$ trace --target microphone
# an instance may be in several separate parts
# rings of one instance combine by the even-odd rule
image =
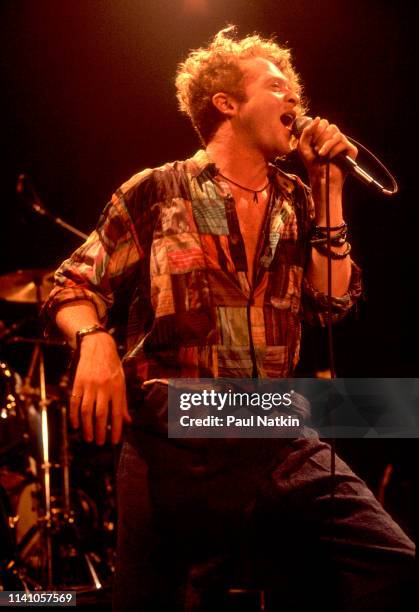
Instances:
[[[334,157],[332,161],[348,172],[362,182],[367,185],[379,191],[385,195],[393,195],[398,191],[398,187],[396,181],[390,173],[380,161],[375,156],[371,155],[386,172],[393,182],[393,191],[388,190],[357,164],[355,160],[343,153],[341,153]],[[298,140],[301,136],[303,130],[311,124],[313,120],[311,117],[305,115],[295,118],[292,128],[292,133]],[[367,150],[361,144],[360,146],[365,150]]]

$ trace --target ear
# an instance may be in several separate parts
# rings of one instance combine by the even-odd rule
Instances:
[[[230,95],[223,92],[219,92],[212,97],[212,102],[219,112],[227,118],[228,118],[234,115],[238,104],[236,100]]]

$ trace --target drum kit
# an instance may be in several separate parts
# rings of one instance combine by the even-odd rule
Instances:
[[[53,286],[53,271],[43,269],[23,269],[0,276],[0,303],[17,311],[23,306],[30,314],[8,325],[0,323],[0,590],[36,590],[71,589],[86,594],[108,588],[113,574],[115,553],[114,530],[116,522],[113,473],[113,456],[111,448],[92,448],[82,442],[79,434],[68,427],[69,385],[68,364],[71,352],[63,341],[45,337],[39,326],[39,311]]]

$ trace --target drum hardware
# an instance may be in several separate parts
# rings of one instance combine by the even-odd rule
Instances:
[[[35,459],[27,455],[32,451],[24,450],[25,465],[15,469],[14,445],[7,464],[0,468],[0,486],[6,490],[9,503],[7,517],[0,521],[0,539],[4,540],[1,533],[3,527],[9,540],[13,542],[13,555],[8,555],[6,559],[0,559],[0,586],[7,584],[13,590],[24,590],[23,582],[31,590],[65,587],[87,594],[107,587],[113,572],[114,562],[112,480],[110,475],[97,479],[97,472],[107,468],[103,463],[104,455],[98,455],[99,463],[86,471],[84,461],[88,461],[93,449],[78,446],[82,442],[78,439],[70,440],[68,426],[68,382],[65,375],[55,393],[57,399],[52,400],[44,392],[46,387],[39,376],[45,376],[42,360],[42,351],[36,351],[24,383],[15,380],[12,369],[4,364],[3,372],[8,372],[6,379],[11,389],[4,387],[5,392],[11,390],[19,413],[23,404],[28,420],[31,410],[37,418],[29,441],[36,435],[39,441]],[[72,488],[72,478],[82,479],[84,474],[92,480],[80,483],[82,488]],[[74,474],[72,463],[74,452],[83,462],[76,465]],[[41,410],[47,411],[47,433],[43,422]],[[88,490],[93,489],[93,498],[85,493],[84,486]],[[45,438],[50,440],[45,454]],[[96,460],[96,452],[90,460]],[[77,444],[74,450],[70,444]]]
[[[16,271],[0,276],[0,298],[10,302],[40,304],[47,298],[53,287],[54,277],[54,271],[46,269],[20,269]]]
[[[27,374],[16,396],[18,409],[22,403],[26,408],[25,416],[29,421],[29,412],[40,439],[35,459],[35,468],[29,469],[21,485],[14,512],[7,526],[9,536],[14,535],[16,543],[15,557],[7,559],[7,567],[0,558],[0,586],[8,580],[2,580],[2,572],[8,579],[15,571],[20,577],[21,589],[48,589],[60,587],[56,580],[58,563],[84,565],[89,585],[75,586],[71,583],[71,588],[85,593],[104,588],[95,568],[102,562],[108,569],[111,565],[108,559],[102,559],[83,545],[79,527],[80,523],[70,479],[70,455],[67,420],[68,384],[62,381],[57,392],[47,385],[43,349],[50,345],[65,346],[65,342],[48,338],[27,338],[14,335],[26,323],[26,319],[0,329],[0,339],[7,344],[21,343],[32,344],[33,349]],[[0,277],[0,298],[10,302],[35,304],[39,310],[53,287],[53,271],[48,269],[16,270]],[[87,235],[55,216],[46,209],[28,177],[20,174],[16,188],[17,192],[33,211],[48,218],[68,231],[86,240]],[[60,427],[59,431],[61,444],[58,463],[51,460],[50,437],[51,412],[56,402],[58,406]],[[82,490],[76,490],[82,513],[96,505]],[[60,470],[60,495],[52,495],[52,471],[55,467]],[[9,423],[18,418],[18,413],[14,414],[11,406],[6,406]],[[38,580],[31,575],[32,566],[40,566],[42,574]],[[31,437],[26,430],[20,429],[21,437]],[[71,571],[66,575],[73,575]]]
[[[1,544],[0,551],[0,590],[19,590],[28,592],[32,589],[40,588],[40,585],[33,581],[27,579],[25,568],[22,562],[19,558],[14,543],[14,531],[18,521],[18,517],[12,517],[5,489],[0,483],[0,540]]]
[[[70,467],[70,454],[68,430],[68,377],[63,375],[58,386],[47,386],[43,346],[52,344],[61,345],[65,343],[45,339],[16,337],[6,339],[6,343],[25,343],[33,345],[29,366],[23,381],[15,379],[14,374],[5,362],[0,365],[0,376],[2,400],[0,407],[0,442],[8,441],[8,447],[0,449],[3,458],[9,463],[15,458],[9,456],[8,451],[14,452],[18,440],[29,437],[33,443],[35,437],[40,439],[35,446],[35,476],[29,477],[29,472],[16,483],[10,482],[8,494],[15,498],[13,512],[9,512],[5,527],[14,544],[15,555],[0,562],[0,572],[5,576],[0,582],[13,583],[12,576],[25,576],[35,588],[52,589],[76,575],[80,576],[79,585],[70,584],[72,588],[87,592],[104,588],[95,566],[97,559],[84,545],[78,529],[78,515],[74,509],[71,496]],[[53,416],[58,416],[58,461],[51,456],[51,442],[55,442],[50,428]],[[55,468],[59,477],[58,494],[52,495],[52,476]],[[26,419],[25,429],[16,425],[23,405]],[[32,436],[27,433],[30,419],[32,422]],[[10,431],[15,422],[16,435],[10,436]],[[7,480],[7,471],[6,467],[2,476]],[[62,570],[62,566],[70,568],[67,573]],[[8,427],[7,432],[1,421]]]
[[[24,568],[20,567],[16,560],[14,558],[5,564],[3,568],[0,565],[0,590],[7,590],[14,591],[12,590],[23,591],[28,594],[32,590],[41,590],[41,585],[29,580],[28,579],[25,573]]]
[[[41,421],[41,438],[42,460],[40,467],[42,475],[43,503],[43,507],[44,515],[40,517],[39,522],[43,527],[43,533],[46,550],[46,574],[45,579],[47,591],[53,588],[52,546],[51,519],[51,464],[49,458],[48,414],[47,409],[49,403],[46,394],[46,382],[44,357],[40,343],[35,343],[30,364],[28,373],[24,381],[24,385],[30,385],[36,368],[38,368],[39,382],[39,399],[38,404]]]
[[[69,522],[73,523],[74,521],[71,510],[70,490],[70,460],[69,449],[67,420],[67,406],[65,402],[62,402],[60,406],[61,418],[61,454],[60,458],[62,479],[62,500],[64,516],[68,518]]]
[[[83,541],[86,525],[80,530],[79,521],[89,514],[88,523],[94,518],[94,528],[98,529],[98,514],[93,501],[81,491],[72,489],[70,476],[71,458],[68,430],[68,405],[67,378],[63,376],[55,399],[48,398],[46,391],[44,355],[39,345],[35,345],[28,373],[18,391],[14,391],[15,382],[12,370],[4,363],[1,371],[7,384],[2,390],[5,401],[0,404],[8,407],[7,416],[11,421],[11,409],[21,408],[22,401],[35,410],[39,418],[36,423],[40,433],[40,442],[34,474],[30,472],[29,461],[24,473],[18,474],[7,466],[0,468],[0,484],[7,492],[10,507],[5,517],[0,520],[0,531],[3,526],[9,541],[13,541],[14,554],[0,560],[0,589],[2,584],[15,585],[18,590],[23,590],[22,581],[29,585],[29,589],[35,588],[50,589],[65,586],[84,592],[101,589],[105,586],[96,568],[101,564],[105,567],[104,561],[87,547]],[[56,438],[59,443],[57,447],[58,462],[51,453],[51,443]],[[53,416],[57,416],[56,423],[59,429],[54,432],[51,428]],[[53,469],[57,477],[56,488],[52,489]],[[79,579],[76,586],[73,581],[76,575]],[[35,384],[34,377],[39,379]]]
[[[0,466],[7,465],[10,461],[11,456],[16,454],[18,450],[22,450],[28,441],[24,427],[24,414],[21,399],[17,389],[18,380],[15,374],[5,362],[0,362]]]
[[[32,356],[27,375],[24,380],[23,389],[33,391],[33,376],[37,378],[39,393],[36,403],[39,409],[41,433],[41,461],[39,467],[41,475],[42,506],[42,513],[38,518],[37,527],[40,531],[45,555],[45,573],[43,577],[43,583],[46,589],[50,590],[64,585],[57,584],[57,577],[63,574],[57,566],[63,563],[72,564],[76,561],[80,565],[80,559],[84,561],[89,582],[89,588],[101,589],[102,584],[87,551],[85,551],[77,529],[76,513],[72,510],[71,499],[70,470],[70,457],[68,437],[68,431],[67,398],[58,402],[58,407],[60,427],[60,451],[59,462],[55,463],[51,460],[50,449],[49,415],[48,411],[52,401],[47,395],[45,364],[43,351],[40,343],[35,342]],[[61,476],[60,491],[60,496],[53,497],[51,485],[53,467],[59,467]],[[54,505],[58,500],[59,506]]]
[[[29,176],[23,173],[19,175],[16,187],[16,193],[21,197],[24,202],[28,204],[33,211],[39,215],[47,218],[57,225],[58,225],[71,233],[85,240],[89,236],[52,213],[46,208],[36,190]]]
[[[1,320],[0,323],[0,341],[4,340],[10,336],[14,336],[15,332],[17,331],[30,320],[34,319],[27,317],[14,323],[7,327]]]

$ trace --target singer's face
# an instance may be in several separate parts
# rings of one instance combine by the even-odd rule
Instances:
[[[238,103],[236,115],[233,120],[235,129],[240,136],[253,148],[259,149],[268,160],[277,156],[289,153],[295,145],[291,132],[291,125],[295,117],[300,111],[299,104],[300,100],[298,94],[292,90],[289,82],[281,70],[271,62],[262,58],[253,58],[242,62],[244,74],[244,85],[246,97],[246,101]]]

